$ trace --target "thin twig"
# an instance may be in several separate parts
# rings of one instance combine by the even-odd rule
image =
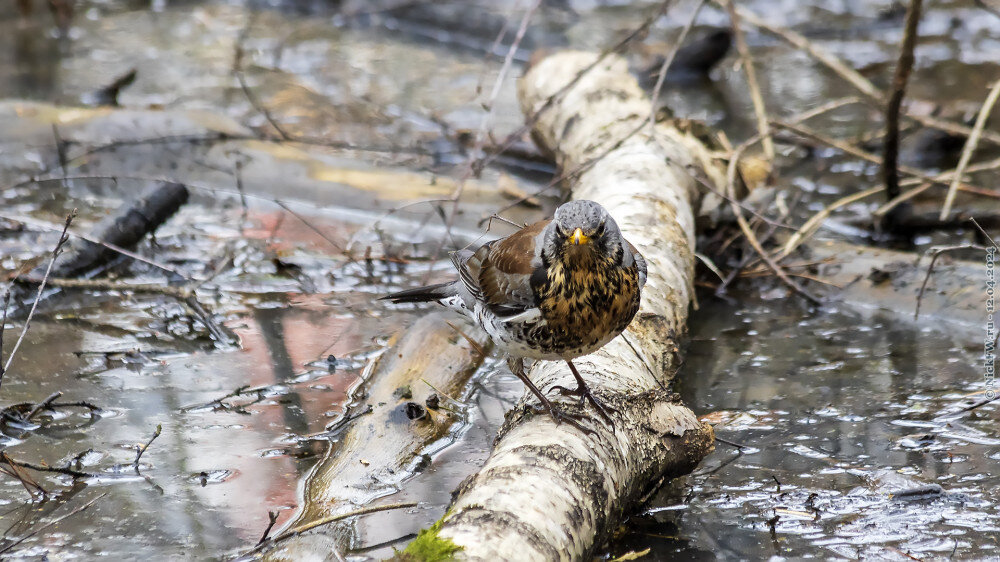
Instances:
[[[758,132],[761,138],[765,156],[770,163],[774,162],[775,152],[765,105],[763,99],[757,79],[752,57],[740,24],[740,17],[732,0],[725,0],[725,5],[730,17],[731,26],[736,45],[741,61],[750,93],[756,119]]]
[[[157,262],[121,247],[104,241],[85,233],[69,230],[68,235],[99,245],[119,254],[161,270],[178,276],[184,279],[190,280],[186,274],[175,268]],[[58,227],[52,224],[21,215],[11,215],[0,213],[0,218],[23,224],[46,231],[58,231]],[[82,176],[70,179],[101,179],[96,177],[87,178]]]
[[[782,249],[774,257],[775,261],[779,262],[793,252],[800,245],[811,237],[819,228],[823,221],[831,215],[833,211],[841,207],[885,191],[883,186],[877,186],[872,188],[843,197],[825,207],[810,218],[790,237]]]
[[[150,446],[155,439],[160,436],[162,429],[162,424],[158,424],[152,436],[145,444],[140,447],[137,447],[137,453],[132,465],[137,474],[139,471],[139,463],[142,456]]]
[[[946,219],[951,210],[959,184],[971,157],[977,146],[988,118],[1000,94],[1000,80],[997,80],[990,91],[978,115],[971,134],[966,141],[951,184],[947,193],[944,204],[939,217],[942,221]]]
[[[292,141],[293,139],[276,120],[268,109],[251,90],[246,81],[243,67],[244,51],[244,44],[257,18],[257,11],[251,11],[247,18],[247,21],[237,38],[233,64],[233,72],[236,76],[242,90],[248,101],[255,110],[261,114],[280,136],[284,141]]]
[[[241,209],[240,224],[241,236],[247,227],[247,221],[249,212],[246,193],[244,187],[242,172],[243,163],[238,158],[234,164],[234,175],[236,187],[240,195]]]
[[[986,231],[977,221],[974,217],[969,219],[985,238],[998,250],[1000,250],[1000,246]]]
[[[884,139],[881,175],[886,188],[887,199],[891,200],[899,195],[899,176],[897,166],[899,146],[899,116],[908,81],[914,62],[914,52],[922,6],[922,0],[911,0],[906,16],[904,36],[900,48],[900,53],[892,84],[892,90],[887,103],[885,112],[886,134]]]
[[[935,263],[939,256],[946,252],[968,249],[981,249],[986,250],[983,246],[965,244],[967,245],[959,245],[935,248],[926,274],[918,294],[916,302],[916,306],[914,316],[914,320],[918,320],[923,295],[929,279],[934,268]]]
[[[0,383],[1,383],[6,370],[4,366],[3,357],[3,353],[4,335],[10,299],[11,298],[10,287],[8,286],[4,291],[2,307],[3,308],[2,315],[2,320],[0,320]]]
[[[736,203],[735,188],[738,164],[739,158],[752,142],[756,142],[756,137],[744,143],[734,150],[728,165],[726,189],[730,199],[730,204],[742,232],[754,249],[777,276],[783,282],[794,291],[814,303],[818,304],[822,301],[790,278],[778,264],[772,259],[767,251],[762,246],[743,215],[742,208]]]
[[[465,339],[473,348],[480,357],[481,358],[485,358],[488,354],[488,353],[483,346],[473,339],[461,329],[455,325],[450,322],[445,321],[448,325]]]
[[[730,198],[725,192],[721,191],[709,181],[702,177],[692,174],[692,176],[700,185],[728,202],[735,202],[745,210],[753,215],[757,219],[767,224],[778,228],[782,228],[790,230],[796,230],[795,227],[780,221],[770,218],[748,205],[744,202]]]
[[[658,72],[657,79],[651,95],[651,106],[649,120],[650,127],[655,126],[659,96],[667,74],[675,58],[677,53],[682,46],[707,0],[697,0],[697,4],[690,17],[687,23],[676,40],[670,51],[665,58]]]
[[[52,252],[50,260],[30,310],[26,318],[21,332],[6,362],[3,367],[2,372],[6,373],[9,369],[18,350],[23,341],[30,326],[31,321],[41,297],[48,279],[51,273],[54,263],[61,252],[64,245],[69,240],[68,229],[76,214],[75,208],[66,218],[60,238]],[[2,385],[2,377],[0,377],[0,385]]]
[[[105,279],[89,279],[55,278],[49,277],[48,286],[70,289],[78,289],[159,294],[179,298],[185,298],[190,295],[188,289],[183,287],[150,283],[146,284],[130,284],[125,282]],[[35,283],[41,283],[39,279],[28,277],[20,280],[19,282],[28,284]]]
[[[807,139],[823,145],[829,146],[850,155],[873,163],[877,165],[883,165],[883,159],[877,155],[866,151],[848,142],[826,136],[805,126],[779,121],[772,121],[773,126],[787,130]],[[898,165],[897,170],[902,173],[918,179],[918,182],[928,182],[945,186],[949,185],[950,174],[946,179],[943,175],[931,176],[919,169],[903,165]],[[976,187],[962,184],[963,191],[976,192],[986,191]],[[901,181],[899,185],[911,185]]]
[[[900,187],[919,186],[900,194],[872,213],[875,217],[883,216],[899,204],[925,191],[934,185],[947,186],[955,174],[954,170],[934,176],[930,176],[921,170],[907,166],[900,165],[896,168],[903,173],[914,177],[899,182]],[[848,142],[828,137],[803,126],[779,121],[772,121],[773,126],[788,130],[810,141],[831,147],[846,153],[876,164],[881,164],[882,160],[876,155],[863,150]],[[1000,191],[988,189],[960,182],[958,189],[965,192],[992,198],[1000,198]],[[1000,168],[1000,158],[996,160],[969,166],[967,172],[977,172]],[[883,191],[885,187],[880,187],[879,192]]]
[[[307,227],[329,243],[338,251],[342,253],[350,259],[351,257],[347,254],[347,250],[342,246],[313,224],[306,218],[299,213],[290,208],[288,204],[283,201],[274,198],[274,202],[301,222]]]
[[[36,465],[31,463],[13,460],[5,456],[0,458],[0,462],[13,466],[30,469],[34,471],[61,474],[77,478],[94,478],[98,476],[89,473],[67,468],[42,465]]]
[[[0,451],[0,462],[5,464],[10,468],[3,471],[17,479],[27,491],[33,501],[36,496],[36,490],[41,493],[43,499],[48,493],[31,475],[21,470],[21,467],[7,455],[5,451]]]
[[[990,5],[984,0],[973,0],[973,3],[977,6],[991,14],[999,18],[1000,18],[1000,10]]]
[[[64,392],[56,391],[51,394],[45,399],[34,406],[24,418],[25,420],[29,421],[39,412],[51,406],[53,402],[62,396]]]
[[[498,148],[495,153],[484,159],[481,166],[486,166],[531,130],[538,121],[543,113],[555,105],[590,72],[601,64],[610,56],[621,51],[631,43],[645,36],[651,27],[668,9],[674,0],[663,0],[643,21],[642,23],[614,45],[602,51],[594,61],[583,68],[568,82],[551,95],[528,116],[522,126],[508,135],[498,144]]]
[[[884,101],[884,93],[870,81],[828,51],[810,41],[802,35],[789,29],[765,21],[748,10],[737,8],[737,13],[741,19],[772,34],[801,49],[853,86],[871,102],[880,107]],[[972,131],[970,127],[931,116],[907,112],[906,117],[925,126],[948,132],[956,135],[969,136]],[[983,131],[982,138],[1000,146],[1000,134],[989,131]],[[718,5],[724,7],[723,0],[712,0]]]
[[[951,170],[930,178],[926,183],[921,183],[924,179],[917,177],[900,182],[901,187],[918,186],[904,192],[872,213],[876,216],[884,215],[897,205],[927,190],[934,184],[943,184],[955,176],[956,170]],[[959,184],[958,189],[962,191],[992,198],[1000,198],[1000,191],[964,184]],[[970,165],[965,169],[966,174],[1000,169],[1000,157],[993,160]]]
[[[261,537],[257,543],[257,545],[264,543],[267,539],[277,520],[279,513],[276,511],[268,511],[268,515],[269,521]]]
[[[829,52],[815,45],[802,35],[789,29],[772,24],[762,19],[750,11],[737,7],[736,10],[739,17],[746,22],[780,37],[794,46],[801,49],[842,77],[871,100],[877,103],[882,103],[883,95],[869,80],[853,69],[849,67]],[[715,0],[716,4],[722,5],[723,0]]]
[[[427,156],[431,154],[430,150],[417,146],[385,146],[353,144],[347,141],[311,136],[299,136],[286,140],[263,133],[239,134],[232,134],[224,132],[211,131],[203,133],[189,133],[113,141],[88,148],[81,153],[68,158],[66,163],[69,167],[78,161],[86,159],[96,154],[126,147],[179,143],[200,144],[213,144],[240,141],[256,141],[281,145],[288,143],[327,148],[337,150]],[[39,171],[35,177],[51,175],[56,166],[50,166]],[[78,144],[82,146],[87,146],[82,142],[63,139],[66,145]],[[55,176],[58,181],[74,179],[70,177]]]
[[[965,413],[971,411],[1000,399],[1000,394],[991,398],[985,398],[974,403],[955,412],[955,414],[960,414]]]
[[[53,135],[55,142],[58,161],[64,179],[68,174],[68,170],[66,148],[66,144],[61,137],[57,124],[53,123],[52,128]],[[68,188],[68,182],[64,180],[63,185],[64,188]]]
[[[414,507],[418,504],[414,502],[399,503],[370,506],[361,508],[340,514],[321,518],[287,530],[270,539],[265,540],[237,558],[240,560],[245,559],[266,549],[277,543],[298,535],[320,526],[352,517],[391,510]]]
[[[224,346],[230,346],[236,343],[236,338],[227,333],[225,329],[214,320],[211,313],[203,306],[193,293],[185,298],[181,299],[183,303],[202,323],[216,341]]]
[[[491,94],[486,103],[486,111],[477,130],[473,149],[467,162],[465,170],[451,198],[451,209],[444,221],[447,236],[443,238],[434,253],[435,262],[444,247],[446,240],[450,237],[454,222],[458,214],[459,203],[467,181],[474,176],[478,177],[490,158],[480,158],[484,144],[487,130],[494,113],[496,100],[499,95],[501,87],[512,64],[514,56],[527,31],[531,19],[542,2],[538,0],[534,0],[523,16],[517,31],[491,90]]]

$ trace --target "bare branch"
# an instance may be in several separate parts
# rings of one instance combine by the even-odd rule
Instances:
[[[891,200],[899,195],[899,178],[897,166],[899,146],[899,115],[907,84],[914,62],[914,51],[922,8],[922,0],[911,0],[906,16],[904,36],[900,48],[900,53],[892,84],[892,90],[887,103],[885,112],[886,134],[883,146],[883,157],[881,173],[886,189],[887,199]]]

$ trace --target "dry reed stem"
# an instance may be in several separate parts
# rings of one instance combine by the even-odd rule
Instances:
[[[946,196],[944,204],[938,220],[945,220],[951,209],[962,177],[971,157],[977,146],[989,116],[1000,94],[1000,79],[993,86],[979,112],[971,134],[967,139]]]
[[[752,57],[740,24],[740,17],[732,0],[725,0],[725,6],[729,14],[734,38],[746,78],[752,101],[758,129],[761,138],[765,156],[770,163],[774,162],[775,152],[765,105],[763,99],[757,79]]]

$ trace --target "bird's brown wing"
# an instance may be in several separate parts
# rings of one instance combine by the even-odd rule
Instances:
[[[627,252],[630,252],[637,268],[639,280],[639,284],[640,290],[644,285],[647,278],[647,264],[643,255],[628,241],[623,239],[625,243]]]
[[[509,316],[519,314],[537,306],[537,299],[531,287],[530,280],[531,276],[541,265],[536,258],[535,244],[538,236],[550,221],[544,220],[533,224],[507,237],[490,242],[479,248],[465,263],[460,272],[463,282],[476,297],[486,303],[492,312],[499,316]]]

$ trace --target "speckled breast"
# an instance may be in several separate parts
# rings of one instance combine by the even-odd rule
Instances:
[[[634,267],[626,268],[602,264],[590,270],[568,270],[555,263],[548,271],[547,281],[539,290],[539,307],[543,321],[525,328],[524,340],[533,346],[548,353],[568,358],[584,355],[595,351],[622,332],[628,325],[639,308],[638,270]]]

